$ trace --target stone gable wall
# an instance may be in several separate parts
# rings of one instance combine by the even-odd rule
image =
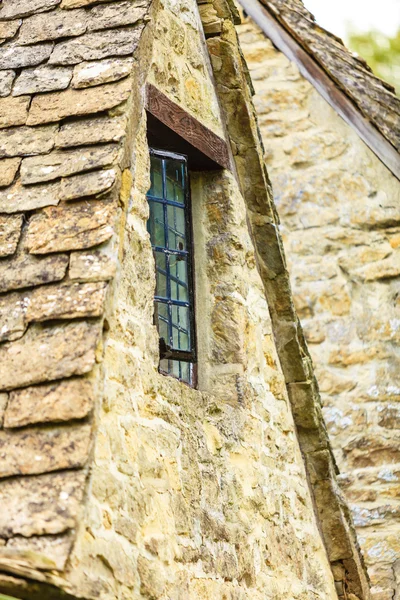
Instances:
[[[323,403],[323,411],[334,453],[341,473],[340,480],[350,505],[372,584],[373,597],[380,600],[391,600],[399,589],[398,561],[400,557],[399,536],[399,417],[397,405],[399,397],[399,365],[398,361],[400,256],[399,248],[400,184],[299,73],[295,65],[279,52],[253,23],[246,21],[239,29],[241,43],[250,71],[255,91],[254,101],[265,148],[265,160],[271,179],[281,225],[296,306],[313,360]]]

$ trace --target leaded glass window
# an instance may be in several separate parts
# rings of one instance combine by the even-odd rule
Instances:
[[[156,273],[155,308],[155,321],[160,335],[160,371],[173,376],[190,384],[193,384],[193,364],[195,360],[194,304],[193,283],[193,257],[191,241],[191,228],[190,197],[188,184],[187,161],[186,156],[151,149],[151,186],[147,196],[150,209],[148,227],[155,260]]]

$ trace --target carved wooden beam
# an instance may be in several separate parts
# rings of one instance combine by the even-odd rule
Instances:
[[[304,78],[308,80],[337,113],[354,129],[365,143],[391,172],[400,180],[400,155],[394,147],[375,127],[368,119],[364,117],[350,98],[342,91],[338,87],[324,70],[301,46],[285,29],[258,0],[238,0],[246,12],[256,23],[279,50],[297,65]]]
[[[175,103],[153,85],[147,82],[146,87],[146,110],[203,154],[222,167],[231,170],[231,164],[228,144],[221,138],[201,123],[194,117],[188,113],[181,107]]]

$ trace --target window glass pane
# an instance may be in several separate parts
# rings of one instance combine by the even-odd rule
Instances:
[[[184,162],[172,159],[168,159],[166,165],[166,199],[184,204],[185,170],[184,171],[185,164]]]
[[[153,246],[165,247],[165,233],[164,210],[164,205],[158,202],[149,201],[150,209],[150,216],[148,222],[148,230],[150,234],[151,242]]]
[[[167,374],[171,375],[191,385],[193,382],[193,367],[191,363],[181,361],[177,361],[168,359],[164,359],[160,361],[160,371]]]
[[[155,310],[159,333],[159,337],[164,339],[166,345],[170,345],[169,332],[169,312],[168,305],[160,302],[155,302]]]
[[[170,275],[171,299],[187,302],[189,298],[188,295],[188,283],[187,260],[186,258],[179,255],[170,255],[169,257]]]
[[[189,308],[172,305],[171,310],[172,332],[172,345],[174,349],[186,351],[190,350],[189,315]]]
[[[163,198],[162,172],[162,159],[158,157],[151,155],[151,169],[150,173],[151,177],[151,186],[148,194],[155,197],[159,198]]]
[[[167,277],[167,255],[163,252],[155,252],[156,272],[156,296],[168,298]]]
[[[179,207],[168,205],[167,208],[168,230],[168,243],[169,249],[176,250],[186,250],[185,229],[185,213],[184,209]]]

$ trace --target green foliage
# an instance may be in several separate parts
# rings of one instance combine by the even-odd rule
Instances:
[[[372,31],[363,33],[349,32],[348,36],[348,45],[351,50],[357,52],[361,57],[365,59],[375,74],[395,87],[398,95],[400,95],[400,28],[395,36],[389,37],[380,32]]]

